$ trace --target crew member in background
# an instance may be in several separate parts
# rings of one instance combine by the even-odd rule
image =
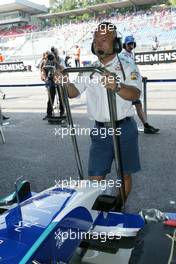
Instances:
[[[5,99],[6,95],[5,94],[0,87],[0,92],[2,95],[2,99]],[[4,57],[0,52],[0,63],[3,62],[4,62]]]
[[[133,101],[133,105],[135,106],[137,113],[138,116],[142,123],[144,127],[144,133],[149,134],[156,134],[158,133],[160,129],[156,128],[152,127],[154,126],[149,125],[146,119],[146,116],[142,108],[142,104],[140,99]],[[127,36],[124,41],[123,46],[123,50],[121,54],[121,56],[127,59],[131,62],[132,60],[135,64],[135,57],[133,52],[134,48],[135,50],[136,44],[135,40],[133,36]],[[139,73],[139,70],[138,71]],[[142,83],[141,84],[142,86]]]
[[[75,45],[75,51],[74,55],[75,59],[75,65],[76,67],[80,67],[80,47],[77,45]]]
[[[6,95],[2,90],[0,87],[0,92],[2,95],[2,99],[4,100],[6,96]]]
[[[62,57],[65,63],[66,68],[67,67],[71,67],[70,62],[69,64],[69,59],[72,57],[68,55],[65,50],[63,50]]]
[[[4,62],[4,57],[0,52],[0,62]]]
[[[0,118],[2,118],[2,120],[7,120],[11,117],[5,116],[2,112],[1,110],[1,114],[0,112],[1,116]],[[1,109],[1,105],[0,107]]]
[[[159,47],[159,42],[157,37],[156,35],[152,44],[152,49],[153,51],[157,51]]]
[[[1,101],[0,103],[0,122],[3,120],[5,120],[9,119],[9,117],[4,115],[2,112],[1,105]],[[0,124],[0,125],[1,125],[2,124]]]
[[[65,108],[62,96],[61,95],[60,87],[56,84],[53,77],[56,70],[61,68],[63,69],[65,68],[65,64],[62,58],[60,58],[58,54],[58,50],[54,47],[51,47],[51,51],[52,52],[48,51],[43,54],[43,58],[41,63],[40,66],[41,79],[46,83],[46,85],[48,92],[47,112],[45,117],[42,119],[45,120],[49,118],[52,118],[53,114],[53,106],[55,98],[56,92],[56,88],[58,93],[59,99],[59,104],[60,116],[63,116],[65,112]],[[49,66],[53,66],[53,71],[49,73],[46,69],[47,64]]]
[[[0,87],[0,92],[2,95],[2,97],[0,98],[5,99],[6,95],[2,90]],[[0,52],[0,63],[3,62],[4,62],[4,57]],[[2,114],[2,119],[5,120],[9,119],[10,118]]]

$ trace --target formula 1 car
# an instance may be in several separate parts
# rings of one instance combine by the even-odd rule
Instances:
[[[91,181],[83,181],[67,186],[55,186],[37,194],[32,194],[27,186],[28,182],[22,182],[16,193],[11,195],[0,201],[1,209],[5,211],[0,216],[0,264],[11,264],[46,263],[44,264],[55,263],[69,263],[76,249],[86,237],[86,234],[104,234],[108,236],[110,233],[114,235],[113,239],[125,237],[127,238],[136,236],[139,229],[143,227],[144,223],[142,219],[139,215],[134,215],[125,213],[97,211],[93,209],[95,202],[101,195],[102,191],[100,185],[98,188],[91,185]],[[19,200],[24,202],[14,203],[12,202]]]

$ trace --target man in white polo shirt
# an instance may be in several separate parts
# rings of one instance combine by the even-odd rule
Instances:
[[[70,82],[67,86],[69,98],[73,98],[79,96],[82,92],[86,90],[87,98],[88,112],[91,118],[95,119],[95,126],[91,133],[91,143],[89,155],[88,176],[93,180],[100,180],[105,179],[106,175],[111,172],[111,167],[114,157],[114,151],[112,135],[107,135],[107,137],[101,137],[100,132],[97,136],[97,130],[108,129],[110,120],[107,95],[106,89],[110,89],[111,91],[116,93],[117,111],[117,119],[116,124],[119,129],[121,129],[120,142],[124,174],[126,199],[131,189],[132,183],[131,174],[140,170],[140,165],[138,147],[138,134],[136,122],[133,120],[134,110],[132,104],[133,101],[138,99],[140,95],[141,83],[141,78],[139,73],[135,64],[130,64],[129,61],[124,59],[120,62],[117,55],[120,48],[120,39],[117,38],[116,28],[112,23],[104,22],[99,24],[94,34],[94,37],[92,45],[92,51],[97,55],[98,60],[93,66],[100,66],[104,67],[108,70],[107,74],[101,75],[97,73],[92,74],[88,73],[80,74],[81,80],[80,82],[80,77],[74,84]],[[116,78],[108,78],[113,76],[115,76],[108,72],[114,73],[121,79],[120,84],[116,82]],[[121,208],[117,208],[118,211]]]

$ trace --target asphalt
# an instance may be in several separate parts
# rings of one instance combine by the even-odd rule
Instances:
[[[52,125],[42,119],[45,114],[47,96],[45,87],[23,87],[19,88],[15,87],[3,88],[7,99],[0,101],[4,114],[11,117],[2,127],[6,142],[3,145],[0,137],[0,196],[3,196],[14,190],[14,183],[17,178],[23,176],[23,179],[30,181],[32,190],[38,192],[55,184],[55,181],[72,178],[77,180],[78,174],[71,139],[69,135],[61,137],[61,128],[57,125]],[[175,160],[176,138],[176,83],[152,83],[147,85],[147,104],[148,122],[154,126],[160,128],[160,133],[156,135],[149,135],[139,132],[139,141],[140,155],[142,170],[133,175],[133,188],[126,205],[126,211],[134,213],[147,208],[154,208],[164,211],[176,212],[176,164]],[[130,250],[120,249],[117,254],[106,254],[96,251],[89,250],[81,262],[77,254],[73,258],[71,263],[76,264],[81,263],[88,264],[110,263],[108,264],[120,263],[127,264],[130,254]],[[81,128],[93,128],[94,122],[87,117],[85,94],[81,98],[70,100],[71,109],[73,117],[77,130]],[[142,74],[150,79],[171,79],[175,78],[175,64],[170,65],[160,65],[144,67],[140,67]],[[41,83],[38,72],[28,73],[0,74],[0,84],[18,84]],[[90,140],[88,135],[80,136],[77,137],[85,177],[87,177],[87,169]],[[108,175],[108,179],[116,179],[116,174],[113,166],[111,174]],[[137,116],[134,116],[140,129],[141,124]]]
[[[29,87],[17,88],[12,87],[3,89],[7,95],[5,100],[1,101],[4,113],[10,116],[9,123],[3,126],[6,143],[2,144],[0,138],[0,191],[1,197],[14,189],[14,181],[21,176],[30,181],[32,189],[37,192],[53,185],[55,180],[70,178],[77,179],[78,173],[74,157],[72,143],[69,135],[62,137],[58,133],[58,126],[49,124],[41,119],[45,116],[47,95],[44,87]],[[137,212],[144,208],[156,208],[164,211],[176,209],[176,186],[175,182],[176,170],[175,154],[176,144],[176,109],[175,105],[176,95],[176,83],[172,84],[152,84],[148,85],[147,103],[148,109],[148,121],[154,126],[160,128],[160,134],[154,135],[149,135],[139,132],[139,142],[142,170],[133,176],[133,188],[127,203],[127,210],[130,212]],[[86,111],[86,102],[84,94],[81,98],[75,99],[70,101],[74,122],[77,128],[89,128],[93,127],[93,121],[89,120]],[[28,73],[6,74],[5,77],[0,75],[0,84],[25,83],[41,83],[37,72],[33,73]],[[88,135],[81,136],[77,136],[85,177],[87,177],[87,166],[90,140]],[[141,68],[142,72],[151,78],[174,78],[175,71],[174,67],[164,72],[162,64],[161,69],[154,70],[150,68],[145,69]],[[107,177],[115,179],[116,175],[113,166],[112,173]],[[135,117],[140,127],[139,119]]]

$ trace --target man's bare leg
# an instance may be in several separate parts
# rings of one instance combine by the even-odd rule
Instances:
[[[125,190],[126,200],[132,188],[132,180],[131,175],[125,174],[124,173],[124,178]],[[93,176],[89,177],[90,180],[99,181],[104,180],[106,176]]]
[[[95,180],[93,181],[99,181],[104,180],[106,176],[89,176],[89,180],[93,180],[91,181]]]
[[[143,126],[146,122],[146,116],[142,108],[142,104],[140,102],[139,104],[135,104],[136,109],[137,113],[137,114],[139,118],[143,124]]]
[[[129,175],[125,174],[124,177],[125,190],[126,198],[126,200],[128,196],[131,191],[132,187],[132,179],[131,175]]]
[[[124,177],[125,193],[125,203],[126,201],[128,196],[132,188],[132,180],[131,175],[125,174],[124,173]],[[115,196],[117,197],[117,203],[114,208],[113,210],[116,211],[121,211],[121,209],[123,205],[122,197],[121,192],[118,194],[117,193],[117,189],[118,188],[113,188],[115,192],[114,194],[110,194]],[[93,176],[88,178],[91,180],[94,181],[100,181],[105,179],[105,176]],[[106,188],[108,186],[107,184]],[[115,187],[115,185],[113,186]],[[112,190],[110,191],[112,192]]]
[[[151,134],[156,134],[158,133],[160,129],[156,128],[155,128],[147,123],[147,119],[145,114],[142,108],[142,104],[140,102],[139,104],[135,104],[136,109],[137,113],[138,116],[143,124],[144,128],[144,133]]]

